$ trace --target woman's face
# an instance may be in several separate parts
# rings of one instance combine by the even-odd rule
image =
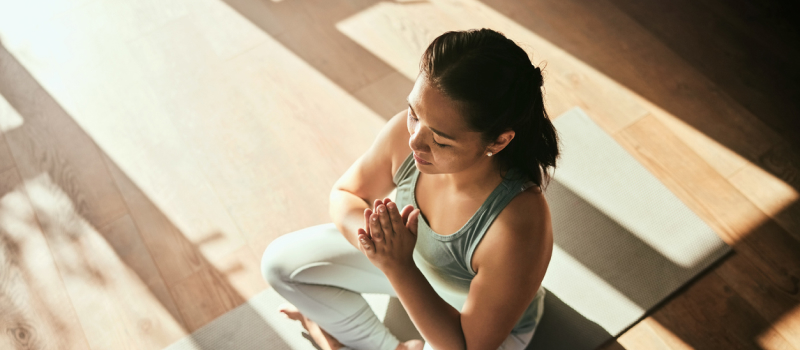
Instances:
[[[424,74],[420,74],[408,98],[408,107],[407,125],[410,136],[409,145],[417,157],[431,164],[424,164],[416,159],[416,165],[421,172],[428,173],[454,173],[462,171],[475,164],[485,156],[486,146],[480,141],[480,133],[469,130],[455,102],[430,84]]]

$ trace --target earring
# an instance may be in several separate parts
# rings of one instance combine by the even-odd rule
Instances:
[[[491,157],[493,153],[491,151],[490,153],[489,151],[488,156]]]

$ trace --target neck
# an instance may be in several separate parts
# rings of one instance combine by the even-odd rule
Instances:
[[[472,166],[458,173],[442,174],[438,175],[442,187],[454,193],[463,193],[465,194],[478,193],[482,194],[488,188],[494,189],[504,179],[501,177],[507,173],[508,169],[501,170],[497,161],[489,157],[483,157],[483,159],[477,162]]]

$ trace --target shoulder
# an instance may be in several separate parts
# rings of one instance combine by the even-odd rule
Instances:
[[[550,260],[552,249],[552,238],[546,201],[541,193],[529,188],[516,196],[501,212],[487,231],[475,254],[481,253],[480,266],[475,269],[476,275],[471,282],[467,299],[462,308],[462,327],[468,337],[467,342],[489,341],[502,342],[497,334],[508,334],[534,299],[540,288]]]
[[[485,233],[481,243],[481,255],[474,258],[473,265],[474,271],[478,272],[483,266],[499,266],[512,265],[520,266],[518,260],[524,260],[526,268],[530,267],[531,257],[540,257],[545,268],[549,261],[553,245],[552,228],[550,210],[544,195],[537,185],[533,185],[515,196],[498,215]]]
[[[546,198],[540,188],[536,185],[532,185],[515,196],[498,215],[486,233],[486,237],[494,237],[503,238],[507,236],[512,239],[517,240],[521,239],[525,242],[536,242],[551,236],[552,231],[551,224],[550,211]]]
[[[407,111],[403,110],[390,119],[385,127],[389,154],[392,163],[391,172],[393,178],[405,160],[411,155],[412,151],[409,145],[409,134],[406,121],[407,117]]]
[[[505,228],[504,232],[513,232],[520,233],[534,229],[543,229],[542,225],[550,223],[550,214],[549,207],[543,192],[537,185],[532,184],[529,187],[515,196],[498,215],[495,221],[497,229]]]

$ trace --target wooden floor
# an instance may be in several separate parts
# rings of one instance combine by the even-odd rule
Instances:
[[[431,39],[446,30],[486,27],[497,29],[525,46],[537,64],[544,64],[547,109],[553,118],[576,105],[583,109],[731,245],[736,252],[605,348],[612,349],[800,349],[800,102],[800,31],[791,9],[778,3],[737,0],[667,1],[603,0],[386,0],[37,0],[0,2],[0,349],[161,349],[266,289],[257,264],[266,245],[281,234],[328,221],[328,191],[339,176],[367,149],[388,117],[401,110],[417,71],[418,58]]]

